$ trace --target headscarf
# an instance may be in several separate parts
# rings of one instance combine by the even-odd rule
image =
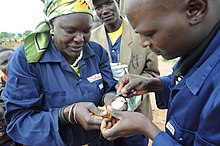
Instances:
[[[90,6],[86,0],[44,0],[44,12],[47,17],[48,21],[42,21],[44,22],[39,23],[34,32],[31,33],[24,41],[24,47],[26,56],[28,63],[33,63],[38,62],[46,50],[49,44],[50,34],[50,30],[49,21],[53,19],[54,18],[64,15],[75,13],[86,13],[92,15],[92,11],[90,7]]]

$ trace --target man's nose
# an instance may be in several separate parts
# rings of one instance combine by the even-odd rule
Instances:
[[[142,35],[140,35],[140,45],[143,47],[150,47],[151,45],[151,41],[150,43],[149,39],[146,39],[148,38]]]

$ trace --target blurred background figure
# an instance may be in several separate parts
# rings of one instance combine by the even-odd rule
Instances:
[[[6,124],[4,118],[5,107],[1,95],[0,97],[0,145],[3,146],[18,146],[21,145],[16,143],[7,135],[6,130]],[[0,94],[1,94],[5,86],[8,79],[6,72],[6,68],[8,64],[9,57],[10,57],[14,50],[10,48],[1,48],[0,51],[0,72],[1,70],[3,74],[0,79]]]

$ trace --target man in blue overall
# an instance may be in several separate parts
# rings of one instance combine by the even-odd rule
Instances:
[[[157,106],[162,109],[168,108],[166,127],[165,132],[160,130],[156,125],[144,116],[139,113],[112,111],[113,116],[120,120],[113,126],[104,120],[101,127],[102,133],[108,140],[112,140],[118,137],[124,137],[136,134],[145,134],[153,141],[153,146],[192,145],[196,146],[207,145],[220,145],[220,116],[220,80],[219,76],[220,68],[220,0],[130,0],[126,0],[126,11],[128,19],[136,32],[140,34],[141,42],[141,46],[149,46],[157,54],[166,59],[172,59],[180,56],[180,59],[173,68],[173,72],[171,75],[158,78],[147,78],[139,76],[129,75],[124,76],[119,82],[118,92],[122,92],[123,96],[129,96],[144,94],[150,92],[155,92],[157,104]]]

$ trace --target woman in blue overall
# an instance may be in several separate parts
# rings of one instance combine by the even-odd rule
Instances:
[[[45,13],[49,21],[40,23],[37,27],[35,32],[31,34],[25,39],[24,44],[17,48],[11,57],[7,69],[8,81],[2,95],[6,109],[5,117],[7,125],[7,134],[15,141],[25,145],[36,146],[75,146],[88,145],[92,146],[101,145],[105,145],[105,140],[102,141],[100,130],[101,118],[97,118],[92,115],[102,116],[107,113],[98,109],[97,106],[103,106],[102,98],[106,93],[115,92],[115,87],[116,83],[113,78],[107,52],[101,46],[96,43],[89,41],[92,25],[92,12],[88,4],[83,0],[45,0]]]

